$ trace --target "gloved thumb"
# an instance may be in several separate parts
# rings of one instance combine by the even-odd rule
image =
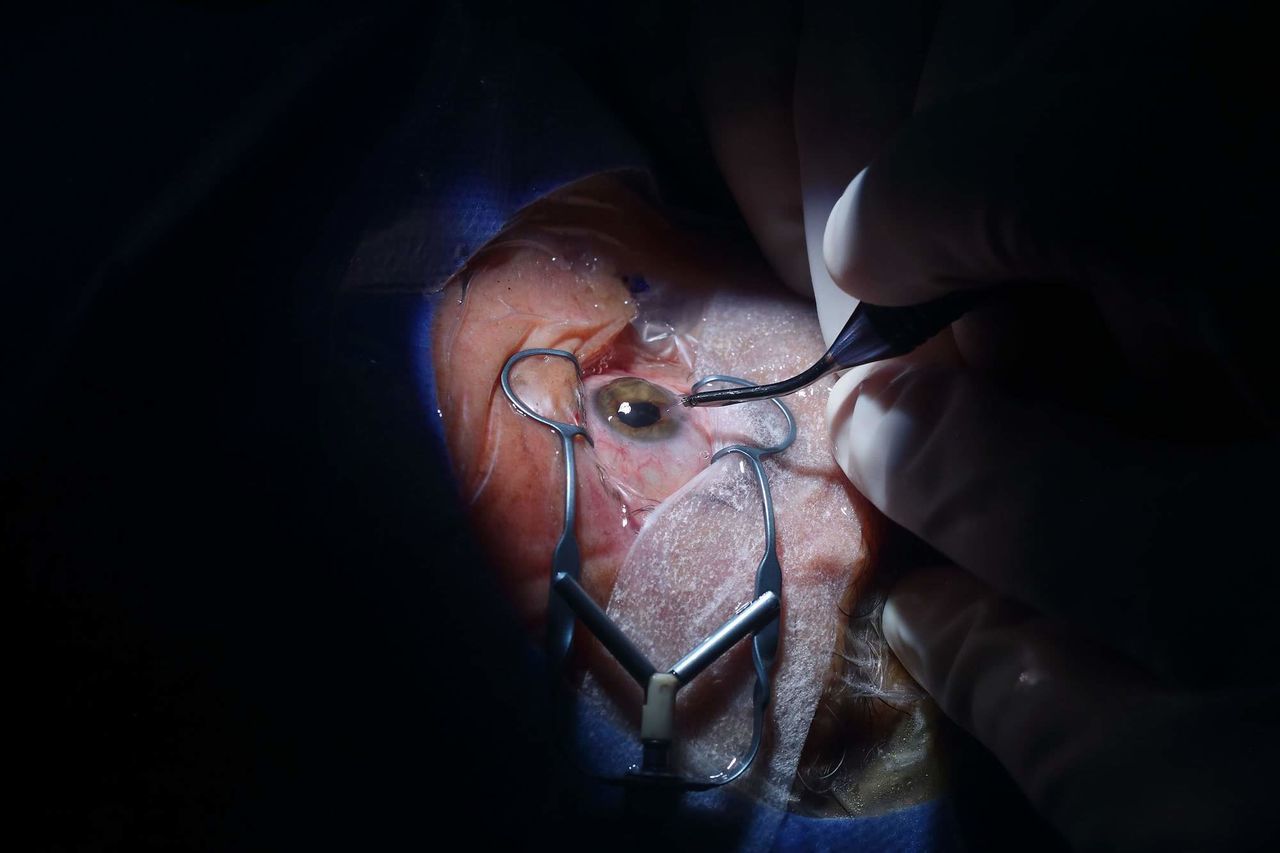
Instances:
[[[1264,782],[1279,756],[1269,721],[1280,708],[1275,689],[1199,695],[1167,691],[1130,664],[1074,635],[1067,627],[999,595],[967,573],[950,566],[910,572],[892,588],[883,613],[884,637],[912,676],[938,701],[943,711],[991,750],[1037,809],[1079,849],[1249,849],[1276,829]]]

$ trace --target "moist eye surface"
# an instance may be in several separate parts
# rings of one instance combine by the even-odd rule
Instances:
[[[632,428],[642,428],[655,425],[661,419],[661,412],[655,404],[645,401],[629,402],[625,401],[619,404],[617,411],[617,418],[625,425]]]
[[[660,440],[672,436],[679,428],[678,417],[675,413],[676,399],[670,392],[645,380],[633,377],[624,377],[610,382],[596,391],[593,401],[597,414],[620,436],[641,440]]]

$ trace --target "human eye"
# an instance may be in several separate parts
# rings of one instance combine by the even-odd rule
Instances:
[[[683,419],[678,402],[672,393],[661,387],[638,377],[623,377],[610,381],[592,394],[591,404],[600,420],[612,431],[625,438],[641,441],[658,441],[671,438],[680,430]]]
[[[592,454],[604,479],[628,509],[627,516],[637,523],[648,510],[706,469],[711,455],[711,440],[698,414],[680,405],[678,395],[681,380],[665,375],[662,371],[639,367],[638,374],[613,372],[588,376],[583,386],[586,427],[594,442]]]

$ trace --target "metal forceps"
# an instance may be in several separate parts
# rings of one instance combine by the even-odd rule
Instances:
[[[750,463],[761,490],[765,528],[765,548],[756,570],[755,598],[668,669],[661,673],[580,585],[580,552],[575,535],[576,487],[573,439],[579,436],[593,443],[583,427],[546,418],[527,405],[511,387],[510,370],[523,359],[539,355],[570,360],[581,379],[581,368],[573,354],[557,349],[528,349],[513,354],[504,365],[500,379],[503,392],[519,412],[554,430],[560,438],[565,459],[565,512],[563,528],[552,558],[551,588],[549,592],[546,644],[554,699],[559,700],[564,692],[561,683],[577,620],[581,620],[646,693],[640,732],[642,761],[622,777],[596,777],[609,783],[656,786],[693,791],[705,790],[732,782],[744,773],[756,758],[763,736],[765,715],[771,695],[770,671],[775,660],[780,640],[781,569],[776,552],[776,533],[773,502],[762,458],[787,450],[797,436],[794,417],[782,401],[772,400],[787,420],[787,433],[779,443],[765,448],[736,445],[724,447],[711,457],[710,465],[730,454],[739,454]],[[756,677],[753,693],[753,723],[750,745],[722,771],[706,778],[688,778],[670,768],[676,692],[749,634],[753,639],[752,658]],[[693,386],[695,390],[716,382],[750,387],[745,380],[720,375],[706,377]]]
[[[905,354],[913,350],[974,308],[988,303],[998,291],[958,291],[924,304],[904,307],[888,307],[859,303],[827,352],[812,366],[796,376],[773,383],[697,393],[697,386],[681,400],[685,406],[721,406],[788,395],[807,387],[832,372]]]

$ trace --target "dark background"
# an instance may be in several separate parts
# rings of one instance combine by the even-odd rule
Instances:
[[[4,501],[0,559],[18,588],[9,695],[21,831],[44,849],[405,846],[431,843],[443,826],[460,827],[475,841],[553,837],[584,847],[611,818],[586,809],[581,780],[561,770],[548,743],[541,685],[472,545],[457,534],[460,518],[413,388],[334,292],[359,234],[359,215],[382,216],[359,186],[372,153],[411,99],[440,11],[429,4],[199,3],[43,8],[10,23],[3,37],[4,280],[0,293],[0,500]],[[676,6],[657,4],[653,17],[621,29],[570,6],[553,14],[499,3],[492,10],[566,46],[649,149],[673,201],[719,215],[732,215],[679,77],[678,41],[651,38]],[[971,833],[1035,829],[1033,819],[997,808],[974,796]],[[990,776],[988,759],[976,753],[965,760]]]
[[[414,82],[436,11],[420,4],[368,4],[358,12],[306,3],[193,4],[41,12],[9,30],[5,54],[7,259],[3,303],[3,557],[20,589],[10,708],[15,709],[21,811],[42,848],[330,846],[429,840],[442,822],[500,811],[502,822],[472,825],[476,836],[513,836],[537,821],[546,797],[536,689],[518,681],[522,668],[488,666],[523,649],[502,613],[458,607],[458,600],[485,601],[479,560],[453,535],[458,516],[421,419],[375,365],[346,358],[334,329],[333,266],[358,236],[332,216]]]

